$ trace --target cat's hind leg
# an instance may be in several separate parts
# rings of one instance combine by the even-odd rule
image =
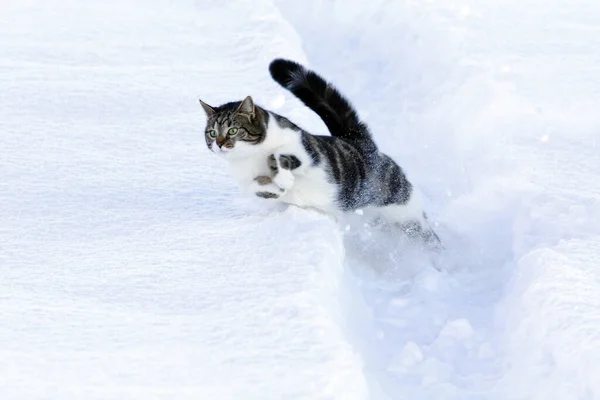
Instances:
[[[404,233],[411,240],[419,242],[425,249],[439,253],[443,248],[443,244],[439,237],[431,226],[426,215],[422,210],[421,204],[416,196],[411,196],[408,201],[400,204],[392,204],[378,207],[378,214],[382,220],[392,225]]]
[[[417,240],[428,250],[437,252],[442,251],[443,245],[439,237],[428,223],[415,220],[411,220],[413,221],[397,223],[397,227],[412,240]]]

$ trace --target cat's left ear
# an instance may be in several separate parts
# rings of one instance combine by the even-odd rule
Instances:
[[[204,102],[200,99],[199,100],[199,101],[206,114],[209,118],[215,114],[216,112],[213,107]]]
[[[241,103],[237,109],[236,111],[237,113],[241,113],[248,114],[252,119],[255,115],[255,106],[253,100],[251,96],[247,96]]]

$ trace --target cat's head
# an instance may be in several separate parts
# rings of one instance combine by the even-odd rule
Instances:
[[[266,113],[254,104],[253,99],[249,96],[242,101],[226,103],[218,107],[212,107],[201,100],[200,103],[206,114],[207,120],[205,131],[205,138],[207,146],[212,152],[227,158],[233,157],[235,158],[249,156],[256,152],[257,145],[263,142],[266,136]]]

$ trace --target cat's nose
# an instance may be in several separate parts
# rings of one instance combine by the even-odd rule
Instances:
[[[220,149],[222,147],[225,141],[225,139],[223,138],[217,138],[216,141],[216,143]]]

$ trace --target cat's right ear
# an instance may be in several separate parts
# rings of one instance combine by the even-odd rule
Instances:
[[[215,114],[216,112],[213,107],[204,102],[200,99],[199,100],[200,104],[204,110],[206,114],[209,118]]]

